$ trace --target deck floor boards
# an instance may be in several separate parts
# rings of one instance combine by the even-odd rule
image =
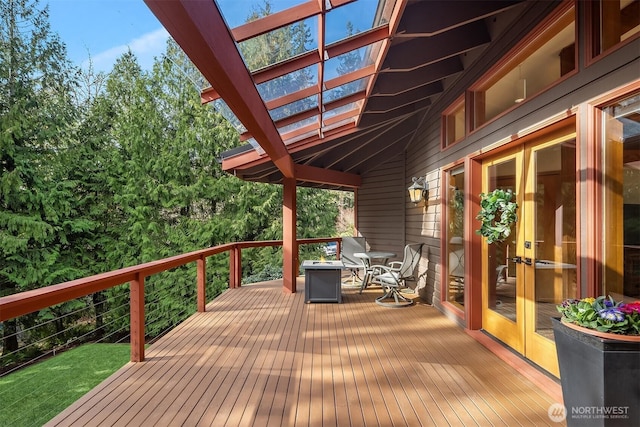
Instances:
[[[126,365],[51,421],[49,426],[350,426],[500,426],[560,425],[549,420],[547,410],[557,399],[501,359],[432,307],[420,302],[408,308],[388,309],[373,303],[381,289],[371,288],[359,294],[357,289],[344,287],[342,304],[304,304],[304,282],[300,277],[297,294],[282,293],[280,281],[261,283],[227,291],[207,305],[207,312],[195,314],[147,348],[145,362]]]

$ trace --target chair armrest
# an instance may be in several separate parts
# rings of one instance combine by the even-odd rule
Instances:
[[[375,274],[381,274],[381,271],[389,273],[395,272],[396,270],[388,266],[384,265],[371,265],[370,268],[373,271],[377,273]]]
[[[378,269],[384,270],[386,272],[398,272],[402,264],[401,262],[392,262],[387,265],[372,265],[369,267],[373,270],[377,268]],[[394,265],[398,265],[395,268]]]

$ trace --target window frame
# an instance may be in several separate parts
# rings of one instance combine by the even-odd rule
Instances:
[[[579,72],[578,53],[578,43],[579,39],[577,6],[575,0],[566,0],[541,22],[525,37],[518,43],[497,63],[492,67],[479,79],[468,88],[466,111],[468,116],[467,123],[467,136],[495,121],[530,100],[549,90]],[[564,28],[564,23],[573,20],[574,30],[573,69],[563,74],[558,78],[548,83],[533,94],[529,94],[521,102],[517,102],[488,119],[479,119],[480,115],[486,110],[484,102],[485,92],[508,74],[518,68],[522,63],[559,33],[555,29],[559,27]]]
[[[441,121],[441,150],[445,150],[450,147],[465,139],[467,135],[468,123],[468,117],[465,99],[465,94],[462,94],[459,98],[454,101],[450,106],[446,108],[442,114]],[[455,127],[456,115],[462,108],[462,114],[463,126],[462,135],[459,136],[455,134]],[[454,137],[450,139],[451,134],[450,132],[452,122],[453,124],[454,132]]]
[[[607,48],[596,53],[599,45],[598,39],[600,35],[600,23],[598,9],[603,0],[597,0],[588,2],[580,2],[580,5],[585,6],[585,30],[586,34],[585,41],[585,66],[589,66],[599,61],[616,51],[640,38],[640,30],[625,40],[619,42]]]

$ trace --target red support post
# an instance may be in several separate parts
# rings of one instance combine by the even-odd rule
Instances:
[[[299,267],[298,262],[298,252],[296,232],[296,178],[284,178],[283,205],[283,291],[289,293],[296,293],[296,282]]]
[[[131,357],[131,362],[142,362],[145,358],[144,350],[145,342],[145,307],[144,285],[145,277],[140,273],[138,273],[135,280],[130,281],[130,325]]]
[[[239,246],[234,246],[230,251],[230,262],[229,267],[230,275],[229,284],[229,288],[233,289],[241,286],[242,269],[241,266],[241,250]]]
[[[198,312],[206,312],[206,259],[203,255],[201,258],[197,260],[197,308]]]

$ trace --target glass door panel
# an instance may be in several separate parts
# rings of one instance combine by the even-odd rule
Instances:
[[[510,238],[502,242],[495,242],[488,246],[488,266],[489,308],[495,312],[514,322],[517,318],[516,295],[516,266],[511,260],[515,255],[516,224],[512,224]],[[515,158],[508,161],[491,166],[488,171],[489,178],[488,191],[492,191],[496,189],[510,190],[517,195],[515,171],[516,173],[516,162]]]
[[[464,262],[465,258],[464,247],[464,168],[459,168],[448,172],[449,191],[447,195],[447,220],[448,224],[447,235],[447,256],[448,279],[447,283],[448,289],[447,295],[448,301],[455,305],[462,307],[464,306],[464,297],[465,273]]]
[[[553,340],[553,333],[550,318],[558,316],[555,306],[567,298],[572,298],[577,295],[576,270],[577,266],[576,251],[576,160],[575,141],[567,142],[540,149],[533,152],[536,185],[535,200],[533,205],[535,222],[535,300],[535,310],[536,314],[535,331]]]
[[[558,375],[557,359],[548,355],[555,354],[555,349],[551,319],[558,316],[555,306],[567,298],[574,298],[577,294],[576,203],[576,153],[575,138],[556,140],[531,147],[525,154],[525,160],[530,165],[526,182],[526,199],[523,212],[525,219],[524,247],[525,325],[526,356],[550,372]]]
[[[559,376],[551,318],[557,316],[556,305],[577,295],[577,271],[578,267],[576,219],[576,152],[575,133],[565,128],[547,137],[522,146],[518,150],[483,163],[483,191],[488,192],[498,188],[513,191],[518,205],[517,220],[508,239],[501,243],[483,244],[483,329],[552,374]]]
[[[521,318],[523,314],[520,282],[522,275],[522,267],[512,262],[516,255],[518,243],[519,220],[512,227],[509,238],[502,242],[495,242],[491,244],[483,243],[483,328],[493,335],[519,352],[524,352],[524,336],[522,328],[523,322]],[[522,205],[519,188],[521,184],[522,168],[522,152],[518,151],[487,163],[483,169],[484,178],[483,192],[490,192],[496,189],[510,190],[515,194],[518,205]]]

